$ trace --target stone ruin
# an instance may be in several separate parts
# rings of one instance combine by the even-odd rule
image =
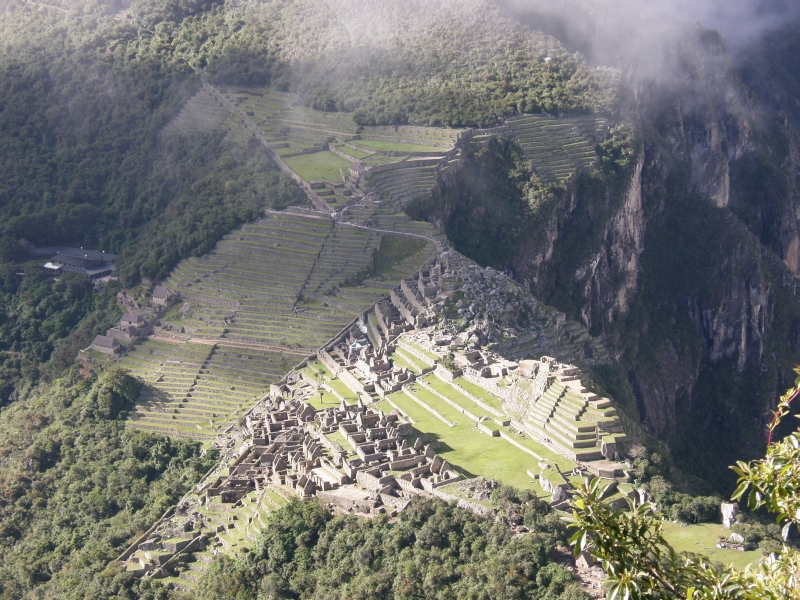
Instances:
[[[563,473],[549,464],[539,464],[538,472],[528,471],[552,497],[551,502],[558,506],[566,499],[569,477],[588,472],[611,479],[625,477],[619,462],[626,435],[608,399],[598,397],[581,384],[578,368],[547,356],[516,361],[505,358],[477,339],[474,320],[466,332],[450,326],[446,317],[449,297],[463,287],[465,265],[455,253],[443,253],[318,351],[317,357],[358,399],[350,405],[331,387],[327,388],[341,399],[340,405],[316,409],[311,404],[324,382],[301,368],[270,387],[270,393],[245,418],[228,469],[208,476],[175,515],[166,516],[120,559],[133,570],[153,576],[165,575],[192,549],[221,549],[225,542],[220,534],[236,524],[208,516],[209,506],[240,506],[271,489],[302,498],[315,497],[336,510],[365,514],[393,513],[404,508],[414,495],[430,495],[453,500],[468,509],[484,514],[492,509],[438,489],[465,480],[461,473],[436,453],[439,443],[422,434],[411,442],[412,428],[398,409],[388,413],[371,406],[373,402],[399,390],[408,390],[420,375],[393,363],[392,352],[399,350],[413,356],[430,373],[452,385],[493,417],[496,425],[521,432],[578,463],[574,473]],[[502,400],[502,411],[487,404],[454,381],[460,376]],[[492,436],[500,435],[496,427],[484,427],[478,418],[477,429]],[[496,308],[491,302],[480,309],[489,313]],[[340,439],[353,450],[347,450],[335,440]]]

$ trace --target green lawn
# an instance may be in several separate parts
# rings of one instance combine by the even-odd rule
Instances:
[[[373,166],[380,165],[397,162],[408,156],[406,155],[401,155],[389,156],[381,154],[373,154],[361,160],[367,165]]]
[[[742,570],[749,564],[758,562],[762,556],[760,550],[756,550],[745,552],[716,548],[717,539],[721,536],[730,536],[730,530],[725,528],[720,524],[707,523],[682,527],[672,522],[665,522],[664,527],[664,538],[678,551],[686,551],[700,554],[727,565],[732,564],[736,568]]]
[[[443,153],[448,151],[448,148],[398,142],[393,142],[377,140],[367,140],[361,139],[348,142],[354,146],[368,150],[383,152],[391,151],[408,152],[430,152]]]
[[[317,358],[312,359],[314,360],[310,360],[308,364],[318,371],[322,372],[329,379],[333,377],[333,375],[329,369]]]
[[[354,454],[352,446],[338,430],[325,434],[328,439],[339,444],[343,450],[350,454]]]
[[[354,403],[357,399],[357,394],[348,387],[339,378],[332,380],[327,380],[326,383],[343,397],[347,400],[350,400]]]
[[[366,158],[371,155],[364,151],[355,149],[345,146],[339,146],[338,148],[343,152],[353,157],[358,159],[362,159]]]
[[[494,438],[480,432],[472,426],[459,425],[453,428],[449,427],[400,391],[391,395],[391,399],[407,413],[415,421],[413,438],[425,433],[430,434],[443,445],[436,452],[452,464],[458,467],[467,475],[472,477],[480,475],[489,478],[496,479],[516,487],[536,490],[538,494],[545,495],[540,487],[526,473],[527,469],[536,470],[536,459],[500,438]]]
[[[502,412],[502,399],[489,392],[483,388],[471,382],[463,377],[458,377],[454,382],[469,393],[493,408]]]
[[[306,399],[307,403],[317,410],[333,407],[337,407],[341,404],[341,400],[326,390],[323,389],[322,397],[320,400],[320,394],[316,393]]]
[[[322,180],[336,182],[341,181],[340,169],[347,173],[350,163],[345,159],[330,151],[325,151],[285,158],[286,164],[305,181],[310,182],[316,180]]]
[[[398,345],[402,350],[404,344],[413,349],[424,356],[433,361],[440,361],[441,357],[434,353],[427,350],[421,346],[413,342],[410,338],[404,336],[397,340],[403,343]]]
[[[440,393],[449,399],[478,417],[486,416],[490,419],[494,417],[470,399],[462,394],[449,384],[441,380],[433,374],[429,374],[423,378],[423,381],[433,389]]]

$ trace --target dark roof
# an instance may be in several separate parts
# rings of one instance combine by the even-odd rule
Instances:
[[[138,324],[144,322],[144,318],[140,315],[135,315],[128,313],[121,318],[121,322]]]
[[[161,298],[166,299],[172,292],[167,286],[163,285],[157,285],[154,289],[152,294],[153,298]]]
[[[100,346],[101,347],[112,348],[118,345],[118,341],[113,338],[106,336],[101,335],[97,335],[93,340],[92,345]]]
[[[99,251],[70,247],[45,247],[29,249],[29,253],[34,256],[49,256],[51,260],[43,266],[52,270],[59,269],[66,272],[74,272],[89,276],[94,276],[114,271],[116,255]]]

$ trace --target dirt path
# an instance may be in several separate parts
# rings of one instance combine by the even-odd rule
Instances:
[[[307,352],[293,348],[289,348],[277,345],[239,342],[234,340],[229,340],[222,338],[215,338],[191,337],[187,339],[177,338],[169,336],[155,334],[145,338],[163,342],[177,344],[182,344],[188,342],[213,346],[220,345],[237,347],[245,349],[263,350],[299,356],[308,356],[312,352]]]
[[[337,226],[346,226],[389,235],[396,235],[420,238],[424,239],[435,244],[438,252],[444,251],[444,244],[440,241],[434,238],[419,234],[404,232],[393,230],[388,230],[354,224],[347,222],[337,221]]]

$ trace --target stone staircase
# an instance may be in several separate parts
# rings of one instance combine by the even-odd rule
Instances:
[[[559,452],[577,461],[603,460],[603,440],[616,443],[624,440],[624,434],[616,412],[608,399],[599,397],[582,387],[578,378],[573,374],[555,377],[542,395],[530,409],[526,422],[521,424],[522,428],[536,439],[552,447]]]

